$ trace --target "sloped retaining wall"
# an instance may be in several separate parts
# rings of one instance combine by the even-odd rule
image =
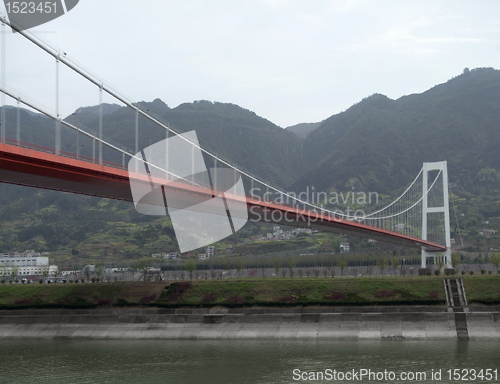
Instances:
[[[454,314],[445,307],[400,307],[333,307],[206,309],[162,309],[118,308],[87,310],[11,310],[0,311],[0,339],[17,339],[21,338],[38,339],[272,339],[276,338],[297,339],[376,339],[397,340],[458,339]],[[471,311],[466,314],[470,339],[495,339],[500,341],[500,307],[471,307]]]

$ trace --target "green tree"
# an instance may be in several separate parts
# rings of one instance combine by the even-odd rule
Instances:
[[[147,271],[149,267],[150,263],[150,259],[146,257],[144,257],[135,261],[131,266],[134,271],[134,276],[136,270],[141,271],[142,273],[143,280],[145,281]],[[140,276],[139,279],[140,281]]]
[[[273,265],[276,273],[276,277],[278,278],[280,269],[281,269],[283,264],[281,259],[277,257],[276,256],[273,260]]]
[[[341,270],[341,277],[343,277],[343,272],[346,267],[347,267],[348,263],[343,259],[342,258],[339,262],[339,266]]]
[[[487,167],[480,170],[477,175],[477,180],[478,178],[479,183],[488,186],[492,186],[496,184],[499,180],[500,179],[499,175],[495,169]]]
[[[226,272],[228,272],[230,268],[231,264],[231,261],[228,254],[224,259],[224,265]]]
[[[261,268],[262,278],[265,279],[267,275],[266,264],[266,260],[263,258],[262,257],[261,264]]]
[[[294,274],[294,269],[296,266],[296,260],[290,256],[289,255],[287,262],[290,275],[291,278],[293,278]]]
[[[97,277],[98,280],[101,281],[101,279],[104,273],[104,267],[102,263],[98,262],[95,267],[95,273]]]
[[[452,261],[451,259],[452,266],[456,271],[459,265],[460,265],[461,261],[460,255],[456,252],[453,252],[452,255]]]
[[[240,257],[239,257],[235,259],[235,268],[238,272],[238,276],[241,277],[241,272],[244,267],[244,260]]]
[[[398,271],[401,264],[401,262],[399,258],[397,257],[393,257],[391,261],[391,265],[393,269],[394,276],[396,276],[396,274]]]
[[[382,277],[383,279],[383,273],[388,264],[387,259],[384,257],[380,257],[377,261],[377,266],[380,268]]]
[[[325,266],[332,277],[333,277],[332,270],[333,264],[333,255],[326,255],[325,258]]]
[[[90,280],[90,267],[88,265],[84,267],[82,271],[82,273],[86,278],[88,283]],[[43,272],[45,279],[48,274],[48,270],[45,269]]]
[[[14,266],[12,266],[11,269],[11,275],[14,281],[17,279],[17,276],[19,268]]]
[[[500,260],[500,252],[495,252],[491,257],[491,261],[492,263],[495,267],[497,271],[497,275],[499,274]]]
[[[188,272],[189,272],[190,276],[190,280],[192,280],[192,276],[194,271],[196,270],[197,264],[195,259],[193,258],[191,258],[186,262],[185,267]]]

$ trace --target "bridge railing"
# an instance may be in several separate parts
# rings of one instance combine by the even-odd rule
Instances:
[[[37,151],[56,155],[56,152],[54,148],[47,147],[32,143],[24,142],[9,138],[4,138],[5,144],[16,146],[28,149],[32,149]],[[98,163],[99,159],[79,154],[79,155],[71,152],[60,150],[57,155],[68,158],[85,161],[89,163]],[[119,169],[125,169],[122,165],[112,162],[102,160],[103,165]]]

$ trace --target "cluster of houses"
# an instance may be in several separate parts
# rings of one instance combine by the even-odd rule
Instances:
[[[169,259],[174,260],[178,258],[179,256],[177,252],[172,252],[168,253],[156,253],[151,255],[152,258],[158,258]]]
[[[58,267],[55,265],[50,265],[48,256],[49,252],[36,252],[33,250],[27,250],[23,252],[12,252],[4,254],[0,252],[0,276],[10,276],[14,277],[19,276],[35,276],[40,275],[55,276],[58,272]]]
[[[496,235],[497,233],[497,231],[496,230],[488,229],[481,229],[478,231],[480,235],[487,236],[487,237]]]
[[[267,233],[265,237],[261,237],[256,239],[256,241],[277,241],[290,240],[295,238],[301,233],[305,233],[310,235],[319,231],[303,228],[296,228],[290,231],[285,231],[280,228],[281,227],[277,225],[273,227],[273,233]]]
[[[34,250],[26,250],[23,252],[12,252],[4,254],[0,253],[0,258],[3,257],[5,258],[10,257],[33,257],[48,256],[50,252],[37,252]]]
[[[485,228],[483,227],[482,229],[478,229],[478,233],[483,236],[488,237],[494,236],[497,235],[497,231],[492,229]],[[487,221],[483,221],[483,224],[487,226],[489,226],[490,222],[488,219]],[[464,214],[461,215],[464,216]]]
[[[214,246],[208,246],[207,248],[206,246],[205,254],[199,254],[199,260],[201,261],[209,259],[214,256],[215,252],[215,250]]]
[[[172,252],[168,253],[156,253],[151,255],[151,257],[155,258],[175,260],[182,257],[176,252]],[[198,254],[198,259],[201,261],[209,259],[215,255],[215,246],[207,246],[205,249],[205,253],[201,254]],[[231,253],[233,249],[232,245],[229,245],[225,251],[219,251],[222,253]],[[193,252],[188,252],[181,258],[189,258],[194,256]]]

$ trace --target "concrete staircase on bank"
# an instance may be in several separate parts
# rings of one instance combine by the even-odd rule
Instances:
[[[469,337],[466,312],[469,312],[462,279],[444,279],[445,290],[447,298],[448,308],[451,309],[455,316],[455,325],[457,333],[457,338],[460,340],[469,340]]]

